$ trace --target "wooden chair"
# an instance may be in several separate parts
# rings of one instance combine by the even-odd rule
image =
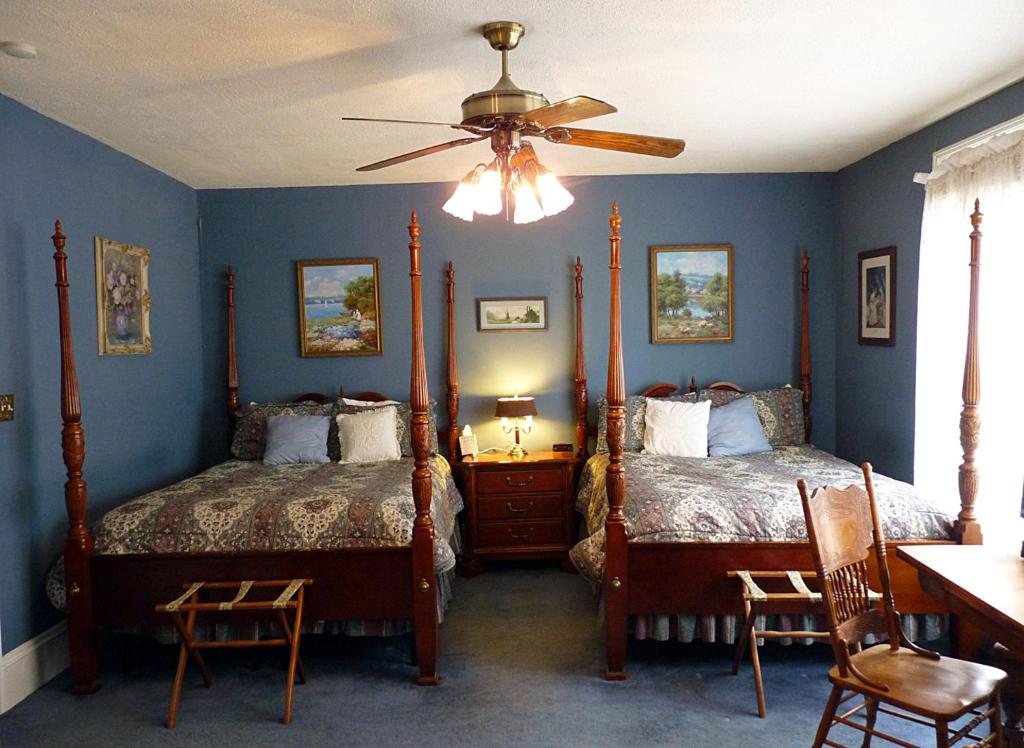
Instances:
[[[1002,746],[999,692],[1007,677],[1003,670],[939,655],[914,645],[903,633],[893,599],[870,464],[863,463],[866,490],[855,485],[842,490],[827,485],[809,494],[805,481],[798,481],[812,554],[822,590],[836,664],[828,673],[833,687],[812,746],[841,746],[827,737],[833,725],[842,724],[865,733],[862,746],[869,746],[873,735],[901,746],[913,745],[874,728],[878,711],[935,728],[937,748],[946,748],[968,736],[980,746]],[[869,596],[867,560],[873,549],[881,574],[882,606]],[[854,648],[868,635],[888,635],[888,642],[855,652]],[[837,715],[839,704],[860,694],[865,700],[859,706]],[[987,719],[990,733],[983,739],[970,733]],[[862,709],[866,710],[864,723],[850,718]],[[960,727],[950,727],[970,713],[970,719]],[[852,692],[845,700],[843,693]]]

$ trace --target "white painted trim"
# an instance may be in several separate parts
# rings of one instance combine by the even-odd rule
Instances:
[[[932,173],[936,170],[943,162],[955,154],[967,149],[976,147],[996,137],[1024,129],[1024,113],[1018,116],[941,149],[933,153]],[[914,175],[914,181],[920,184],[926,183],[929,174],[919,172]]]
[[[67,628],[66,622],[61,622],[41,634],[22,644],[0,658],[0,714],[6,712],[69,666],[69,658]]]

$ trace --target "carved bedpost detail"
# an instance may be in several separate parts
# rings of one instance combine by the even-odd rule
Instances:
[[[606,519],[606,562],[604,588],[606,607],[606,628],[607,667],[605,678],[609,680],[621,680],[625,678],[624,667],[628,617],[627,542],[623,509],[625,498],[625,469],[622,463],[624,446],[625,414],[625,390],[621,322],[621,220],[617,204],[613,202],[610,220],[610,255],[609,348],[606,399],[607,403],[607,439],[609,454],[606,481],[609,510]]]
[[[695,376],[691,376],[691,378],[688,389],[690,394],[696,394],[698,391],[697,380],[696,382]]]
[[[66,599],[71,667],[74,681],[73,691],[77,694],[90,694],[97,690],[98,653],[92,603],[91,575],[92,535],[86,523],[88,500],[87,484],[83,477],[85,450],[84,431],[81,424],[81,406],[71,331],[66,245],[60,221],[56,221],[53,240],[59,315],[61,375],[62,452],[68,478],[64,488],[69,527],[64,549]]]
[[[429,398],[424,349],[422,301],[422,277],[420,259],[420,227],[414,210],[408,228],[410,257],[412,346],[410,387],[411,415],[411,441],[415,463],[412,479],[412,490],[416,513],[413,529],[412,546],[412,586],[415,642],[419,670],[418,685],[436,685],[438,681],[436,666],[437,650],[437,593],[433,554],[434,528],[430,514],[432,485],[428,464],[431,446],[428,406]]]
[[[459,380],[456,346],[454,265],[449,260],[447,268],[447,384],[447,413],[448,417],[447,436],[447,444],[450,458],[453,464],[459,459],[458,440],[460,434],[458,421],[459,405]]]
[[[227,409],[232,429],[237,410],[239,406],[235,320],[235,302],[234,298],[235,282],[235,277],[232,266],[228,265],[226,276],[227,341]]]
[[[971,216],[972,230],[970,236],[971,242],[969,319],[962,393],[963,406],[960,418],[960,439],[963,451],[963,462],[959,468],[959,489],[961,508],[955,526],[955,533],[962,544],[982,544],[982,534],[975,510],[975,506],[978,489],[978,475],[975,458],[980,436],[981,421],[978,409],[981,393],[981,378],[978,346],[980,259],[982,233],[980,227],[983,215],[980,211],[980,201],[976,199],[974,212]]]
[[[805,247],[800,261],[801,273],[801,331],[799,373],[799,385],[802,392],[802,398],[804,422],[804,437],[806,442],[811,442],[812,426],[812,413],[811,409],[812,397],[812,372],[809,319],[809,256]]]
[[[575,311],[576,319],[574,392],[575,396],[577,456],[581,460],[585,460],[588,455],[588,425],[587,421],[588,395],[585,354],[583,310],[583,268],[581,257],[577,256],[575,266]]]

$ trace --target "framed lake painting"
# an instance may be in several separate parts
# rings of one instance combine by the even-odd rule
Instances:
[[[730,244],[715,245],[686,245],[654,246],[650,247],[650,306],[652,343],[732,342],[734,338],[733,309],[733,249]]]
[[[98,348],[99,355],[121,355],[144,354],[152,352],[152,342],[149,319],[151,302],[148,280],[150,253],[148,249],[96,236],[94,241],[95,253]]]
[[[859,343],[869,345],[895,345],[895,300],[896,246],[858,253],[858,297]]]
[[[382,355],[382,340],[379,283],[379,260],[375,258],[355,258],[351,259],[303,260],[296,262],[299,307],[301,355],[305,357],[375,355]]]
[[[499,298],[477,298],[478,331],[483,332],[545,330],[549,327],[546,312],[547,297],[503,297]]]

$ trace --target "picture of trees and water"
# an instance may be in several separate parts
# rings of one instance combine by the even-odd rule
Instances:
[[[732,339],[731,298],[732,291],[731,270],[731,245],[716,245],[707,247],[652,247],[652,342],[688,342]]]
[[[302,355],[370,355],[382,353],[381,341],[378,282],[378,263],[376,259],[301,261],[298,268],[302,313]]]

